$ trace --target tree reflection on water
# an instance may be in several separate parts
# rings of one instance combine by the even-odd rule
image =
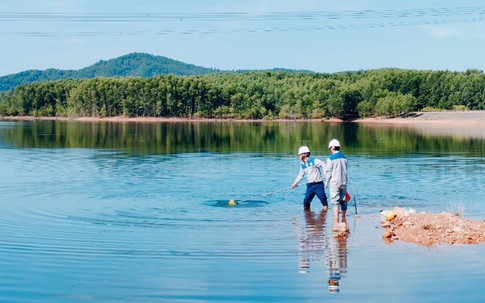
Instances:
[[[462,135],[444,134],[435,135],[413,128],[384,125],[372,126],[355,123],[340,123],[306,122],[299,121],[291,122],[166,122],[154,123],[128,122],[35,121],[0,122],[0,144],[18,147],[39,148],[89,148],[121,150],[129,154],[169,154],[193,152],[214,152],[218,153],[241,152],[258,152],[276,154],[293,154],[299,145],[310,145],[317,154],[326,153],[326,144],[331,138],[339,137],[349,154],[367,154],[375,156],[381,156],[423,152],[433,154],[456,154],[474,156],[481,156],[485,147],[485,139]],[[468,129],[467,133],[475,133]]]

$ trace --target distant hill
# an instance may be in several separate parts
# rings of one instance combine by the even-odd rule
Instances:
[[[171,59],[163,56],[159,56],[143,53],[132,53],[105,61],[101,60],[93,65],[77,70],[61,70],[57,69],[37,70],[28,70],[13,74],[0,77],[0,93],[13,89],[19,85],[27,83],[43,81],[60,80],[70,78],[120,77],[150,77],[165,74],[172,74],[180,76],[201,75],[226,72],[227,73],[266,72],[307,73],[313,73],[312,71],[304,70],[293,70],[281,68],[276,68],[264,70],[240,70],[226,71],[198,66]]]
[[[144,53],[132,53],[112,59],[106,61],[102,60],[93,65],[77,70],[61,70],[57,69],[37,70],[29,70],[13,74],[0,77],[0,93],[12,89],[21,84],[39,81],[59,80],[70,78],[118,77],[124,77],[128,76],[139,77],[150,77],[162,74],[172,74],[181,76],[196,75],[201,75],[222,72],[221,70],[197,66],[192,64],[188,64],[161,56],[157,56]]]

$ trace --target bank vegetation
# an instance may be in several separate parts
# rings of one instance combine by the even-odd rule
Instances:
[[[273,72],[225,73],[198,76],[186,76],[164,75],[146,78],[123,77],[117,78],[70,79],[55,81],[39,82],[21,85],[0,95],[0,116],[94,117],[113,117],[117,116],[136,117],[224,118],[229,119],[282,119],[337,118],[347,120],[372,116],[394,117],[415,111],[438,110],[485,110],[485,76],[482,71],[474,70],[463,72],[384,69],[328,74]]]

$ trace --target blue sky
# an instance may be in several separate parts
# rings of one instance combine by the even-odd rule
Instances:
[[[279,68],[304,69],[327,73],[345,71],[394,67],[407,69],[463,71],[467,69],[485,69],[485,4],[481,1],[426,1],[418,0],[398,1],[356,0],[338,1],[316,0],[247,0],[241,1],[219,0],[50,0],[17,0],[0,2],[0,32],[2,43],[0,49],[0,76],[31,69],[79,69],[93,64],[100,60],[106,60],[133,52],[143,52],[167,57],[189,63],[226,70]]]

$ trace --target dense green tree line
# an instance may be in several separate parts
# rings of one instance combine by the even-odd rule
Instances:
[[[334,74],[318,74],[275,72],[226,73],[201,76],[181,76],[167,75],[148,78],[100,78],[77,80],[72,79],[21,85],[14,90],[1,95],[0,115],[69,116],[131,116],[226,118],[270,119],[281,118],[313,118],[334,117],[348,119],[372,115],[395,116],[423,109],[459,109],[485,110],[485,75],[480,71],[455,72],[443,71],[421,71],[388,69]]]

